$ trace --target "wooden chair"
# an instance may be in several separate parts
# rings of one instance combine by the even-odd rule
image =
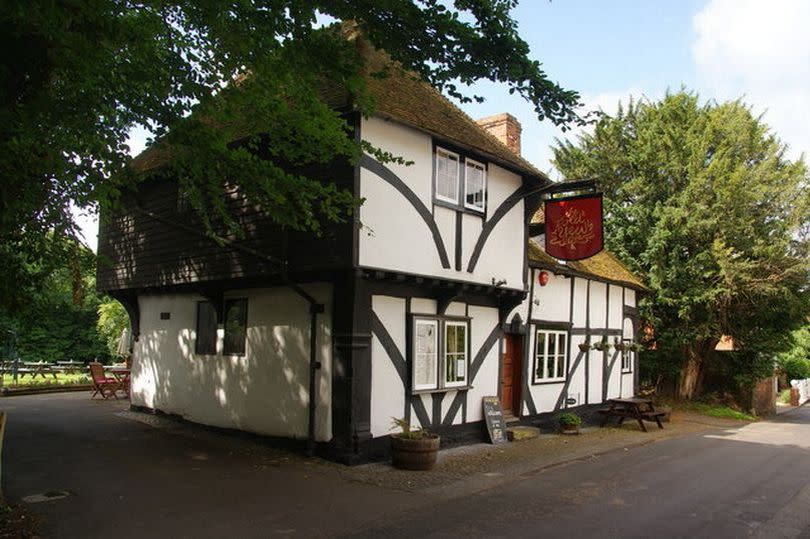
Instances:
[[[116,392],[121,389],[120,384],[115,378],[105,376],[103,365],[98,362],[90,362],[89,367],[94,391],[91,397],[92,400],[98,393],[106,400],[112,397],[117,400]]]

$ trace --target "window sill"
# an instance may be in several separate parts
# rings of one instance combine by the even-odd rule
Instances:
[[[454,203],[445,201],[434,197],[433,203],[435,207],[436,206],[442,207],[462,212],[468,214],[477,216],[484,219],[486,215],[486,210],[479,210],[470,208],[460,203]]]
[[[541,380],[532,382],[532,385],[545,385],[558,384],[562,384],[566,383],[567,379],[562,378],[564,379]]]
[[[426,389],[412,390],[411,393],[413,395],[430,394],[437,393],[446,393],[451,391],[455,391],[470,390],[474,387],[470,385],[466,385],[464,386],[456,386],[440,388],[432,389]]]

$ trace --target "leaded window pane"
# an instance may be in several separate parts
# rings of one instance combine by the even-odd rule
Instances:
[[[484,210],[485,182],[485,172],[482,166],[477,164],[468,162],[465,171],[465,191],[466,205],[480,210]]]
[[[458,157],[454,155],[442,152],[437,152],[437,158],[436,188],[438,197],[452,201],[457,203],[459,188],[458,182],[459,176],[459,166]]]

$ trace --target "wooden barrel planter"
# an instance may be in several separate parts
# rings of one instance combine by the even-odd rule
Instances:
[[[392,460],[394,467],[407,470],[429,470],[435,465],[440,444],[440,436],[433,434],[428,434],[420,438],[405,438],[393,433],[390,437],[391,441]]]

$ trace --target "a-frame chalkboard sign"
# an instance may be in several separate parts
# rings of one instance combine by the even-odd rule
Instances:
[[[498,397],[490,396],[482,398],[483,411],[490,440],[494,444],[508,443],[506,427],[507,428],[500,402]]]

